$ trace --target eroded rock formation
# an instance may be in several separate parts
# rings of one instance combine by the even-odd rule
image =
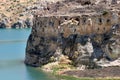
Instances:
[[[71,63],[75,66],[78,66],[82,64],[87,66],[90,68],[98,67],[96,65],[96,64],[98,61],[103,60],[112,61],[120,57],[120,49],[119,51],[120,45],[120,32],[119,15],[115,15],[118,17],[116,19],[112,12],[111,14],[110,12],[106,14],[94,15],[58,15],[52,16],[48,15],[45,16],[35,15],[33,21],[33,26],[32,31],[29,37],[27,44],[26,51],[26,55],[25,62],[27,65],[36,66],[41,66],[46,64],[50,62],[55,62],[53,61],[59,60],[59,57],[61,54],[66,56],[74,63]]]

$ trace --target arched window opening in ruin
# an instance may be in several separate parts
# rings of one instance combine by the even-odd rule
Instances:
[[[66,17],[64,17],[64,20],[68,20],[68,18]]]
[[[110,19],[107,19],[107,23],[111,22],[110,21]]]
[[[102,18],[99,18],[99,24],[102,24]]]
[[[80,21],[80,19],[79,18],[75,18],[76,21]]]
[[[83,18],[82,23],[84,26],[86,23],[86,18]]]
[[[78,17],[74,19],[77,21],[78,21],[78,26],[80,23],[80,19]]]
[[[49,24],[49,26],[54,27],[54,22],[50,21]]]
[[[86,5],[90,5],[92,3],[89,1],[87,1],[83,4]]]

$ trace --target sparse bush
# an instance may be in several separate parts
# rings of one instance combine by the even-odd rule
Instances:
[[[14,2],[18,1],[16,0],[12,1]]]
[[[103,10],[102,15],[107,15],[108,13],[108,11],[104,11]]]

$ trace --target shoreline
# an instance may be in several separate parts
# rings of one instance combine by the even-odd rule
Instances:
[[[71,76],[79,79],[83,78],[94,79],[108,79],[112,80],[116,79],[114,80],[120,79],[120,72],[119,74],[120,70],[120,67],[107,67],[107,68],[93,69],[78,70],[72,70],[63,72],[61,75],[68,76],[70,76],[71,78]]]
[[[46,72],[54,75],[54,76],[59,78],[61,80],[82,80],[80,79],[85,80],[104,80],[102,79],[109,80],[119,80],[120,78],[119,76],[115,76],[114,77],[110,75],[108,76],[106,76],[102,77],[104,76],[99,77],[93,76],[89,73],[91,75],[87,76],[89,75],[85,76],[80,76],[76,75],[79,74],[79,73],[85,75],[89,72],[88,71],[92,70],[90,69],[86,69],[88,70],[69,70],[63,71],[60,73],[56,73],[56,74],[48,72]],[[93,73],[96,74],[98,74],[93,72],[97,69],[93,70],[95,69],[92,69]],[[72,74],[69,74],[70,71]],[[102,74],[102,75],[106,75],[104,74],[106,73]],[[99,70],[101,70],[100,68]],[[114,75],[114,73],[112,74]],[[119,68],[120,68],[120,67],[119,66]],[[107,68],[106,67],[106,69],[107,69]],[[114,68],[114,70],[115,70],[115,69]],[[45,72],[45,71],[44,70],[44,72]],[[78,71],[79,71],[80,72],[78,72]],[[98,73],[99,73],[99,72],[98,71]],[[119,75],[120,75],[120,74],[119,73]]]
[[[77,74],[78,70],[66,70],[67,71],[61,71],[63,72],[59,74],[59,73],[48,72],[44,71],[44,72],[53,76],[59,80],[104,80],[102,79],[107,80],[119,80],[120,78],[120,77],[115,77],[117,76],[113,77],[110,76],[102,77],[88,76],[83,76],[85,77],[81,76],[81,77],[76,75],[75,72],[76,71]],[[78,71],[82,71],[80,73],[86,74],[85,71],[86,70],[80,70]],[[68,72],[74,72],[70,75],[71,74],[63,74]],[[91,70],[90,68],[88,71]],[[42,70],[41,67],[40,69]],[[93,68],[92,70],[94,70]],[[120,68],[120,67],[119,66],[119,68]],[[88,72],[87,71],[87,73],[88,73]],[[103,75],[104,75],[104,74],[103,73]]]
[[[120,70],[120,66],[108,67],[99,68],[93,69],[81,69],[83,68],[79,69],[76,67],[72,66],[68,64],[60,64],[56,65],[48,66],[52,68],[48,70],[47,67],[45,70],[42,66],[41,68],[39,67],[40,69],[46,73],[49,73],[56,77],[59,77],[60,79],[60,80],[64,79],[62,80],[82,80],[80,79],[85,80],[100,80],[98,79],[102,80],[100,79],[111,80],[119,80],[120,78],[120,72],[119,74]],[[65,66],[70,66],[67,68],[65,68]],[[57,66],[59,67],[56,67]]]

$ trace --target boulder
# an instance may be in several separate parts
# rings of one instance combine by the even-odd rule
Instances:
[[[27,27],[27,28],[31,28],[33,25],[33,24],[32,20],[27,18],[25,21],[25,23]]]
[[[15,23],[10,27],[18,29],[19,28],[23,28],[23,24],[21,22],[17,22]]]
[[[6,28],[6,24],[2,22],[0,22],[0,28]]]

